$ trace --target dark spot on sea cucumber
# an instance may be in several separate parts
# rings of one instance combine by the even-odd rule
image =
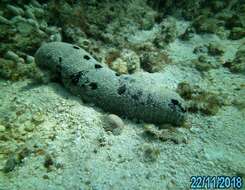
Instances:
[[[133,95],[130,96],[135,100],[138,100],[140,98],[136,95],[138,94],[135,94]]]
[[[53,77],[54,81],[59,82],[61,82],[62,75],[61,72],[62,68],[61,65],[56,65],[56,73],[54,79]]]
[[[141,101],[138,103],[144,106],[145,104],[145,102],[143,101]]]
[[[121,86],[120,86],[117,91],[119,95],[123,95],[121,94],[125,93],[126,89],[126,85],[125,84]]]
[[[61,72],[62,67],[60,66],[62,65],[57,64],[56,66],[56,70],[57,72]]]
[[[154,100],[152,96],[153,95],[148,95],[146,102],[147,105],[153,105],[154,101],[152,100]]]
[[[76,49],[81,49],[79,47],[74,45],[73,48]]]
[[[91,59],[90,58],[88,55],[84,55],[84,57],[83,58],[87,60]]]
[[[93,82],[92,81],[89,85],[93,91],[94,90],[98,88],[98,87],[97,83]]]
[[[46,168],[50,168],[54,163],[53,158],[52,159],[51,155],[46,155],[45,158],[44,165]]]
[[[102,68],[103,67],[99,64],[95,64],[95,68],[98,69]]]
[[[177,106],[178,108],[179,106],[179,108],[182,112],[186,112],[186,111],[179,102],[178,100],[172,99],[171,100],[171,104],[169,104],[170,107],[175,110]]]
[[[171,99],[171,103],[174,105],[178,105],[179,103],[177,100],[173,99]]]
[[[115,76],[120,76],[120,74],[119,73],[115,73]]]
[[[48,60],[52,59],[52,55],[50,54],[47,55],[47,60]]]
[[[187,110],[183,107],[182,106],[181,104],[178,104],[179,107],[182,112],[185,113],[186,111]]]
[[[127,76],[122,78],[125,80],[128,80],[130,78]]]
[[[187,112],[185,111],[187,110],[180,105],[180,108],[183,113]]]
[[[135,81],[137,80],[133,78],[128,76],[125,76],[121,79],[125,80],[130,82],[129,83],[137,82]]]
[[[63,62],[62,61],[62,57],[59,57],[59,63]]]
[[[136,80],[132,78],[132,79],[129,80],[130,83],[132,83],[136,82]]]
[[[131,95],[131,97],[135,100],[139,100],[140,96],[142,95],[142,91],[137,91],[136,94]]]
[[[74,85],[78,85],[76,84],[78,83],[80,78],[83,73],[82,71],[79,72],[72,75],[71,76],[71,80]]]

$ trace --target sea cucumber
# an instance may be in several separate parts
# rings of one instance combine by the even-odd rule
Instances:
[[[154,84],[148,80],[143,75],[139,77],[141,75],[119,75],[114,71],[108,68],[106,64],[97,61],[87,52],[78,46],[62,42],[53,42],[42,45],[35,54],[35,61],[38,66],[44,69],[48,70],[60,80],[62,84],[74,94],[80,96],[84,102],[93,103],[105,111],[130,118],[133,118],[147,122],[159,124],[164,123],[170,123],[174,125],[180,125],[185,119],[186,112],[183,99],[175,92],[169,89],[164,89],[154,88]]]

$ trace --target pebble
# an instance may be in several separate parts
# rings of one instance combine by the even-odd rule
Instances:
[[[17,63],[19,60],[19,56],[14,52],[9,50],[8,52],[7,50],[7,53],[5,55],[6,58],[11,60]]]
[[[16,166],[18,162],[15,156],[13,155],[11,155],[7,160],[3,169],[4,172],[7,173],[13,171]]]
[[[38,112],[34,114],[32,118],[32,121],[37,125],[41,124],[44,120],[44,116],[42,112]]]
[[[6,129],[6,127],[2,125],[0,125],[0,132],[4,132]]]
[[[104,129],[107,131],[111,131],[114,135],[119,135],[121,134],[124,127],[124,123],[120,117],[114,114],[111,114],[107,115],[105,119],[107,123],[105,127],[104,125]]]
[[[29,64],[34,63],[34,57],[29,55],[27,55],[26,59],[26,63]]]
[[[24,129],[24,130],[28,132],[32,132],[35,128],[35,126],[34,125],[30,123],[31,124],[26,125]]]

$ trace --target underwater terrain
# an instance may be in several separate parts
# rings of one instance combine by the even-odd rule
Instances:
[[[192,181],[197,176],[207,176],[216,180],[221,176],[231,182],[222,189],[245,189],[245,29],[245,0],[239,0],[66,0],[0,0],[0,190],[161,190],[178,190],[193,189],[199,186]],[[90,73],[90,60],[96,72],[89,75],[90,83],[83,84],[82,72],[74,73],[81,67],[85,67],[85,73]],[[199,189],[220,189],[222,186],[209,186],[206,180]],[[62,42],[66,42],[73,48],[70,52]],[[47,44],[59,44],[53,46],[49,49]],[[81,61],[82,66],[73,61]],[[146,98],[145,94],[151,94],[150,98]],[[48,47],[43,52],[41,47]],[[124,83],[128,78],[133,80]],[[99,74],[101,69],[106,71]]]

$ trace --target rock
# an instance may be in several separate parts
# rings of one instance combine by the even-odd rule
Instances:
[[[150,30],[154,25],[154,19],[156,15],[156,13],[154,12],[146,11],[146,12],[140,23],[140,27],[139,28],[143,30]]]
[[[24,15],[24,10],[22,8],[18,7],[8,4],[6,7],[7,9],[15,15],[17,16],[22,15]]]
[[[7,173],[13,171],[16,166],[18,163],[18,161],[15,155],[13,154],[14,155],[10,155],[6,162],[4,167],[3,170],[6,174]]]
[[[37,112],[33,114],[35,115],[32,116],[32,120],[34,124],[38,125],[42,123],[44,120],[44,114],[41,112]]]
[[[160,139],[162,134],[162,130],[160,130],[153,124],[145,124],[143,127],[143,134],[147,136],[145,137],[156,139]]]
[[[19,56],[14,52],[10,50],[6,52],[8,53],[5,54],[5,58],[6,58],[15,62],[15,63],[19,62]]]
[[[214,0],[216,1],[210,1],[209,5],[212,10],[216,12],[222,11],[223,8],[225,8],[226,4],[224,1]]]
[[[215,93],[206,91],[202,89],[198,86],[191,86],[189,83],[185,82],[180,82],[177,88],[177,92],[179,93],[181,97],[189,101],[187,103],[187,108],[189,112],[200,112],[207,115],[215,115],[219,110],[219,108],[225,104],[224,99],[219,93]]]
[[[235,28],[232,28],[229,38],[233,40],[237,40],[245,37],[245,28],[237,27],[233,27]]]
[[[215,43],[210,43],[208,46],[208,52],[209,54],[214,56],[219,55],[223,55],[225,51],[225,49],[221,44]]]
[[[155,39],[153,41],[154,45],[159,48],[165,48],[167,44],[171,43],[172,42],[176,39],[177,35],[177,30],[176,21],[172,18],[166,18],[160,25],[160,30],[155,37]]]
[[[157,160],[160,155],[160,149],[156,147],[149,144],[144,144],[142,148],[143,150],[143,160],[146,162],[153,162]]]
[[[187,28],[184,33],[179,36],[180,39],[186,41],[190,40],[194,35],[195,31],[196,30],[192,27],[187,27]]]
[[[243,166],[242,166],[236,171],[236,175],[241,177],[244,178],[245,178],[245,167]]]
[[[120,75],[122,74],[126,74],[128,73],[127,62],[123,61],[121,58],[117,58],[116,60],[111,63],[110,68],[115,71]]]
[[[197,33],[210,33],[221,34],[221,33],[224,29],[224,27],[220,26],[222,22],[215,18],[211,18],[205,15],[200,15],[202,16],[197,17],[192,24],[192,28],[193,27],[195,28]]]
[[[27,64],[31,64],[35,62],[33,61],[35,61],[33,56],[27,55],[26,58],[26,62]]]
[[[60,33],[58,32],[56,33],[51,35],[49,39],[49,40],[53,42],[57,41],[61,42],[62,41],[62,37]]]
[[[32,132],[35,128],[35,126],[32,122],[29,121],[25,122],[24,127],[25,125],[24,130],[28,132]]]
[[[48,169],[49,170],[50,170],[52,165],[54,165],[54,162],[53,157],[49,154],[48,153],[45,157],[44,162],[44,167]]]
[[[146,71],[150,73],[152,73],[160,71],[164,68],[164,66],[171,63],[171,61],[167,54],[164,52],[157,52],[151,51],[149,52],[147,51],[143,53],[142,54],[140,57],[140,64],[142,68]]]
[[[127,64],[127,69],[129,74],[133,73],[139,70],[140,66],[140,60],[138,55],[133,51],[129,49],[123,49],[123,51],[121,53],[121,57]]]
[[[234,60],[230,62],[226,62],[224,65],[224,66],[229,68],[232,72],[239,73],[245,73],[245,43],[241,45],[238,50],[235,56],[235,59]]]
[[[30,148],[24,147],[19,150],[18,150],[14,153],[10,154],[7,160],[3,169],[4,172],[7,173],[13,171],[15,168],[17,166],[22,162],[24,158],[28,156],[31,152]]]
[[[6,127],[0,124],[0,132],[4,132],[6,129]]]
[[[130,74],[135,72],[139,70],[140,66],[140,60],[138,55],[133,51],[129,49],[123,49],[123,51],[119,54],[114,54],[119,56],[121,56],[117,58],[109,64],[109,67],[115,71],[120,74],[126,74],[130,73]]]
[[[89,50],[89,48],[91,45],[91,41],[85,38],[81,37],[80,37],[78,41],[78,45],[83,48],[87,50]]]
[[[198,54],[204,54],[208,53],[208,49],[207,46],[203,45],[199,46],[198,46],[194,48],[193,53]]]
[[[151,124],[147,124],[145,125],[144,126],[144,132],[143,134],[148,138],[159,140],[163,141],[163,142],[167,141],[171,141],[176,144],[187,143],[188,143],[188,140],[186,136],[182,131],[178,130],[171,125],[167,125],[165,124],[164,126],[160,126],[161,128],[161,129]],[[179,129],[181,129],[180,127]]]
[[[119,52],[118,50],[113,48],[114,49],[110,49],[107,53],[105,57],[104,63],[105,62],[110,68],[111,66],[110,65],[118,58],[121,56],[120,50]]]
[[[206,55],[201,55],[197,58],[199,59],[195,59],[192,61],[195,66],[196,69],[201,72],[209,71],[210,69],[214,69],[218,67],[217,63],[211,59],[211,58]]]
[[[104,128],[106,131],[110,131],[115,135],[119,135],[121,134],[124,127],[124,123],[120,117],[114,114],[110,114],[105,117],[106,125],[105,124]]]
[[[244,83],[240,85],[236,88],[236,92],[235,93],[236,95],[233,99],[231,103],[235,106],[240,110],[244,111],[245,109],[245,98],[244,100],[245,94],[245,83]]]
[[[191,99],[193,93],[193,89],[190,85],[190,84],[186,82],[182,82],[178,84],[177,91],[179,93],[182,98],[187,99]]]
[[[2,24],[11,25],[11,21],[10,21],[4,17],[0,15],[0,23]]]

